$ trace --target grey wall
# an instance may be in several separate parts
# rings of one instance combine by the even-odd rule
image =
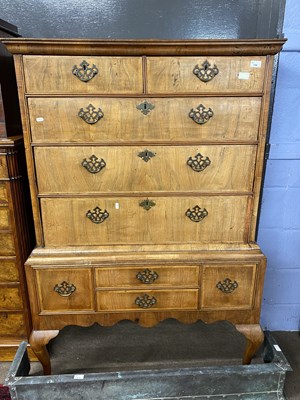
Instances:
[[[266,38],[275,37],[278,32],[277,26],[282,17],[282,5],[285,0],[25,0],[0,0],[0,18],[18,26],[20,34],[25,37],[106,38],[164,38],[168,39],[185,38]]]

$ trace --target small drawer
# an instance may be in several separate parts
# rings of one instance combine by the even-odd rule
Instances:
[[[7,179],[9,178],[7,164],[6,155],[0,155],[0,179]]]
[[[255,290],[256,264],[249,265],[242,264],[238,265],[206,265],[203,267],[201,291],[201,309],[226,309],[230,310],[241,309],[251,309],[253,305],[254,292]]]
[[[2,259],[0,256],[0,282],[15,282],[19,281],[19,276],[18,269],[16,264],[16,260],[12,259],[11,260],[7,259]],[[1,254],[1,249],[0,252]]]
[[[146,291],[144,292],[135,290],[121,291],[97,291],[97,311],[130,311],[161,310],[170,310],[183,309],[196,310],[198,307],[198,289],[187,289],[185,290],[162,290]]]
[[[0,310],[22,310],[23,305],[22,304],[21,296],[20,292],[19,287],[6,287],[2,285],[0,287]]]
[[[23,314],[17,313],[12,313],[1,311],[0,312],[0,335],[3,336],[9,336],[7,337],[16,336],[25,336],[26,334],[24,325],[24,321]]]
[[[51,247],[81,245],[129,244],[190,243],[212,243],[244,243],[248,226],[247,219],[251,197],[247,195],[243,196],[189,196],[159,197],[145,196],[109,198],[99,197],[71,198],[41,198],[41,208],[44,231],[45,245]],[[220,221],[222,221],[222,229],[220,229]]]
[[[147,62],[148,92],[157,94],[174,93],[245,93],[262,92],[266,57],[236,57],[201,57],[197,58],[191,57],[148,57]]]
[[[7,204],[8,198],[8,196],[7,192],[6,183],[4,182],[0,182],[0,204]]]
[[[202,146],[150,146],[145,153],[145,147],[127,146],[110,146],[102,147],[98,146],[66,147],[35,147],[35,157],[39,194],[66,193],[85,193],[148,191],[164,192],[185,191],[198,191],[200,187],[202,192],[248,192],[252,191],[255,160],[257,145],[249,145],[204,145]],[[236,167],[243,164],[243,168]]]
[[[93,295],[92,274],[90,269],[72,268],[52,268],[42,269],[36,269],[36,277],[39,302],[41,312],[53,312],[76,311],[89,311],[93,310]]]
[[[26,88],[27,93],[44,93],[53,94],[57,93],[84,94],[142,93],[143,89],[142,64],[142,59],[137,57],[98,57],[46,56],[32,56],[28,55],[24,57],[24,65]]]
[[[0,202],[0,231],[2,229],[6,230],[11,228],[10,213],[10,212],[8,208],[9,207],[3,206],[1,204]],[[1,253],[1,248],[0,250],[0,255]]]
[[[198,266],[188,266],[184,267],[180,266],[152,266],[146,267],[140,266],[142,267],[126,267],[104,268],[96,268],[96,286],[101,288],[116,287],[126,287],[143,286],[145,287],[150,285],[153,286],[198,286]]]
[[[12,233],[8,233],[0,232],[0,255],[5,255],[3,256],[10,255],[14,255],[15,253],[15,247],[14,243],[13,234]]]
[[[213,142],[228,141],[232,142],[243,141],[256,141],[258,136],[259,119],[261,103],[261,97],[225,97],[149,98],[84,98],[80,97],[72,98],[29,98],[28,100],[32,137],[33,143],[60,143],[71,142],[78,143],[97,142],[103,144],[108,143],[145,142],[172,142],[189,143],[205,141]],[[146,115],[142,106],[146,102],[154,107]]]

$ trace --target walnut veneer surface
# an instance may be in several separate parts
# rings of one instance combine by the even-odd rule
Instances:
[[[19,39],[5,42],[15,59],[37,240],[37,246],[27,261],[26,269],[33,320],[33,330],[30,343],[43,364],[46,373],[50,373],[50,360],[45,346],[65,325],[74,324],[86,326],[96,323],[111,325],[122,319],[129,319],[149,327],[166,318],[175,318],[183,322],[229,320],[248,339],[243,361],[248,364],[264,338],[259,323],[262,292],[266,260],[255,242],[257,214],[261,185],[273,63],[273,57],[282,47],[284,40],[201,40],[179,41],[41,40]]]

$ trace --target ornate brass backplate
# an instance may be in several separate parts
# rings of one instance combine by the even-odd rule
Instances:
[[[157,302],[156,298],[153,296],[147,295],[149,294],[145,294],[142,296],[136,297],[135,304],[142,308],[150,308],[156,304]]]
[[[86,107],[86,111],[82,108],[79,110],[78,115],[81,118],[87,123],[89,124],[93,124],[97,123],[100,119],[104,117],[104,114],[100,108],[98,108],[98,110],[91,104],[90,104]]]
[[[157,204],[152,200],[146,199],[142,201],[138,204],[142,207],[147,211],[148,211]]]
[[[149,150],[145,149],[145,150],[139,153],[138,152],[138,157],[140,157],[143,161],[147,162],[157,154],[153,152],[152,152]]]
[[[185,214],[191,221],[195,222],[199,222],[203,220],[208,214],[208,212],[205,208],[203,209],[202,209],[197,205],[191,209],[188,209]]]
[[[216,287],[224,293],[231,293],[238,287],[238,283],[235,281],[233,281],[228,278],[226,278],[223,282],[219,281],[216,286]]]
[[[64,281],[60,284],[56,284],[54,288],[54,291],[58,293],[59,295],[63,297],[67,297],[71,295],[71,294],[75,292],[76,288],[73,284],[69,284],[68,282]]]
[[[83,82],[87,82],[91,80],[94,76],[98,74],[99,71],[95,64],[93,64],[91,68],[89,65],[91,65],[85,60],[83,60],[80,64],[81,68],[78,68],[77,65],[74,65],[72,70],[72,74],[76,76],[79,80]]]
[[[187,161],[187,165],[191,167],[192,170],[196,172],[200,172],[202,171],[211,164],[210,158],[202,156],[201,153],[197,153],[193,159],[193,157],[189,157]]]
[[[152,271],[147,268],[143,271],[138,272],[138,273],[136,276],[136,278],[145,284],[151,284],[159,277],[157,273],[154,271]]]
[[[136,106],[137,109],[141,111],[144,115],[148,115],[152,109],[153,110],[155,107],[155,106],[147,101],[148,100],[143,100],[145,101]]]
[[[93,223],[98,224],[102,223],[106,219],[109,217],[109,212],[108,214],[107,210],[103,210],[97,206],[97,207],[92,210],[90,210],[86,213],[86,217],[90,219]]]
[[[189,117],[196,123],[202,125],[206,123],[212,118],[214,114],[212,109],[210,108],[207,109],[203,104],[198,104],[200,105],[196,108],[191,110],[189,114]]]
[[[106,165],[105,161],[102,158],[100,159],[94,155],[91,156],[91,157],[87,159],[85,158],[82,163],[81,165],[89,172],[94,174],[100,172]]]
[[[203,62],[202,67],[199,67],[198,64],[195,66],[193,72],[202,82],[206,83],[212,80],[219,72],[219,70],[215,64],[214,65],[212,68],[211,65],[207,60]]]

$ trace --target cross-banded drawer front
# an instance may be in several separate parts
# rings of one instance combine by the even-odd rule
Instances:
[[[46,246],[95,245],[109,244],[148,243],[180,243],[237,242],[244,242],[246,230],[245,224],[249,198],[248,196],[214,196],[192,197],[186,196],[184,197],[149,197],[91,198],[41,198],[41,205],[45,242]],[[220,221],[222,221],[222,229],[220,229]]]
[[[97,311],[135,311],[139,310],[143,311],[147,310],[174,309],[187,309],[196,310],[198,307],[198,289],[183,289],[181,290],[166,290],[144,291],[133,290],[119,291],[97,291]]]
[[[93,310],[93,293],[92,274],[89,268],[42,268],[36,270],[36,279],[39,302],[39,305],[41,312],[56,312],[79,311],[86,311]]]
[[[256,155],[256,146],[252,145],[243,146],[235,145],[228,146],[220,145],[192,147],[182,146],[150,146],[146,148],[141,146],[79,147],[39,147],[35,148],[35,154],[39,193],[85,193],[147,191],[161,191],[176,192],[185,190],[206,192],[221,191],[231,192],[238,191],[251,191],[253,183],[254,164]],[[244,168],[238,168],[241,164]]]
[[[184,286],[193,286],[198,287],[199,274],[197,266],[169,266],[171,267],[163,266],[129,267],[119,266],[121,267],[107,268],[96,268],[96,286],[100,288],[121,288],[142,286],[145,287],[151,287],[171,286],[175,287]]]
[[[3,207],[0,203],[0,230],[3,229],[10,229],[11,227],[10,217],[10,213],[8,207],[4,206]],[[0,255],[1,253],[1,248],[0,250]]]
[[[202,274],[201,301],[201,307],[204,309],[251,309],[253,305],[253,300],[255,288],[255,283],[257,264],[247,264],[225,265],[204,265]]]
[[[16,263],[16,261],[13,257],[12,259],[5,258],[0,257],[0,278],[0,282],[15,282],[19,281],[19,277],[18,270]],[[1,249],[0,251],[0,256],[1,256]]]
[[[148,84],[149,93],[194,93],[201,92],[222,94],[222,93],[261,92],[263,88],[263,84],[265,64],[265,57],[203,57],[199,58],[189,57],[149,57],[147,60]]]
[[[52,142],[57,143],[72,142],[85,143],[89,142],[108,143],[141,142],[154,142],[178,141],[186,143],[205,141],[238,141],[257,140],[261,99],[257,97],[247,98],[230,97],[226,98],[208,97],[190,97],[186,98],[152,98],[146,99],[154,108],[145,115],[143,107],[144,99],[138,98],[28,98],[32,138],[33,142],[38,143]]]
[[[6,183],[4,182],[0,182],[0,203],[2,203],[3,205],[3,203],[7,204],[8,198],[6,186]]]
[[[0,243],[1,255],[14,255],[15,253],[15,246],[14,241],[13,234],[9,232],[9,233],[0,232]]]
[[[100,94],[125,93],[140,93],[143,89],[142,64],[142,59],[138,57],[70,57],[50,56],[46,57],[40,56],[24,56],[24,66],[26,87],[27,93],[43,93],[52,94],[67,93],[74,94],[78,93],[83,94],[91,94],[96,93]]]

